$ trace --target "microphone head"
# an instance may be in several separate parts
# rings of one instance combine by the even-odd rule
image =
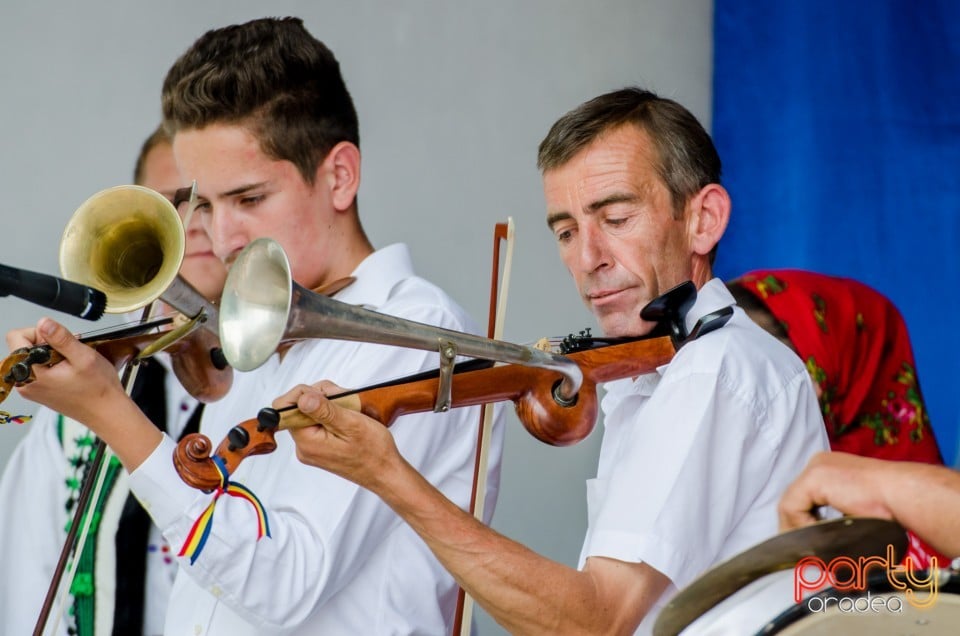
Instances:
[[[105,293],[95,288],[88,288],[87,299],[87,305],[80,317],[88,320],[95,321],[100,319],[104,314],[107,303],[107,298]]]

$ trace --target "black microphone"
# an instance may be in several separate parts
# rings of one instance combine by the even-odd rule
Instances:
[[[107,300],[105,294],[99,290],[52,276],[6,266],[0,264],[0,296],[14,295],[39,305],[88,320],[98,320],[103,315]]]

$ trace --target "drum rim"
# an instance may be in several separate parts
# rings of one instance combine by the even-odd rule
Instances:
[[[676,636],[711,609],[751,583],[767,575],[794,567],[800,559],[811,556],[831,558],[840,554],[868,556],[874,552],[858,550],[873,540],[879,545],[893,545],[897,554],[904,554],[907,546],[907,533],[903,526],[893,520],[864,517],[842,517],[821,522],[775,535],[709,569],[671,598],[661,610],[653,627],[653,636]],[[828,547],[823,542],[827,539],[832,540]],[[819,542],[819,550],[810,547]]]
[[[832,587],[826,588],[807,597],[801,602],[795,603],[766,623],[754,636],[768,636],[776,633],[815,613],[808,609],[808,604],[811,599],[846,598],[858,598],[868,591],[882,594],[895,591],[889,580],[888,573],[884,571],[871,573],[867,578],[867,584],[865,590],[856,590],[840,591]],[[960,571],[938,568],[941,579],[938,583],[938,593],[960,594]],[[929,570],[914,571],[914,576],[925,578],[929,575]],[[901,583],[907,583],[901,573],[897,578]]]

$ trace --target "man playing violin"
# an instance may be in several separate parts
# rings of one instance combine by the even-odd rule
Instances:
[[[34,329],[10,332],[7,343],[15,348],[44,339],[66,357],[65,362],[37,371],[37,381],[21,389],[22,396],[51,406],[86,424],[114,450],[130,474],[130,486],[172,546],[184,546],[165,624],[166,634],[439,634],[450,630],[456,597],[455,583],[419,537],[375,495],[344,479],[297,463],[291,438],[278,435],[276,452],[243,465],[232,478],[257,496],[244,498],[200,494],[182,482],[171,461],[175,443],[148,423],[123,393],[108,363],[50,319],[42,319]],[[388,314],[461,332],[476,330],[472,321],[444,292],[414,274],[406,246],[397,244],[374,251],[359,221],[356,197],[361,174],[357,115],[333,54],[294,18],[258,20],[207,32],[170,68],[163,87],[164,126],[171,133],[181,183],[197,182],[196,214],[205,227],[217,257],[229,266],[246,245],[263,236],[275,239],[287,254],[295,281],[309,289],[338,287],[345,278],[353,281],[336,294],[337,299]],[[228,396],[206,407],[200,429],[215,440],[293,386],[329,376],[345,386],[363,386],[438,366],[438,354],[357,342],[306,340],[281,347],[260,369],[236,375]],[[449,499],[466,508],[469,502],[479,415],[476,408],[401,417],[390,429],[400,453]],[[496,496],[502,425],[494,426],[487,510]],[[233,481],[223,487],[232,495],[240,488]],[[216,503],[213,521],[203,515]]]
[[[85,471],[92,461],[92,434],[83,425],[45,407],[35,414],[28,434],[14,452],[0,483],[0,508],[18,513],[0,517],[0,562],[4,563],[0,600],[0,634],[25,634],[33,631],[65,537],[65,528],[72,518]],[[71,633],[80,636],[108,633],[160,633],[177,565],[157,528],[141,515],[139,504],[129,494],[124,473],[110,470],[103,496],[95,508],[100,521],[87,539],[81,566],[75,577],[89,582],[72,587],[65,624],[55,633]],[[143,363],[131,394],[148,418],[174,438],[196,426],[200,406],[173,374],[166,353]],[[219,299],[227,270],[211,251],[211,243],[197,217],[185,229],[185,251],[179,274],[207,299]],[[172,201],[180,182],[169,136],[159,127],[143,143],[134,168],[134,183],[156,190]]]
[[[275,404],[294,404],[322,425],[293,431],[300,460],[341,475],[373,491],[386,501],[424,540],[458,581],[492,617],[512,633],[648,633],[663,602],[714,563],[732,556],[776,533],[778,496],[812,454],[828,446],[808,372],[794,354],[754,324],[738,307],[727,324],[683,345],[671,362],[651,373],[610,383],[602,403],[605,429],[596,479],[588,482],[589,524],[577,570],[547,559],[475,521],[437,491],[408,463],[380,424],[324,399],[336,386],[298,387]],[[684,319],[688,330],[703,316],[735,304],[722,282],[712,276],[712,259],[730,215],[730,197],[719,183],[720,161],[709,136],[687,109],[641,89],[624,89],[597,97],[560,118],[540,145],[539,160],[547,206],[547,222],[580,294],[607,336],[644,336],[655,326],[639,316],[646,303],[688,279],[697,285],[699,295]]]

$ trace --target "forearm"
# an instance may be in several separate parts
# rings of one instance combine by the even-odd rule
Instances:
[[[380,481],[370,487],[417,532],[459,584],[501,625],[513,634],[595,633],[600,634],[631,633],[658,594],[650,593],[638,603],[621,603],[632,589],[612,589],[588,571],[579,571],[548,559],[490,529],[452,503],[400,458],[391,468],[382,472]],[[637,579],[631,573],[621,572],[634,583]],[[639,564],[623,564],[624,569]],[[604,559],[607,564],[621,563]]]
[[[125,399],[125,395],[116,397],[110,403],[108,414],[101,415],[90,427],[117,456],[127,471],[131,472],[141,465],[159,444],[163,436],[160,430],[156,428],[131,399]]]
[[[608,558],[590,558],[582,572],[551,561],[488,528],[451,502],[397,451],[393,436],[384,426],[361,413],[343,408],[324,398],[323,391],[337,392],[334,386],[324,382],[316,387],[298,386],[274,402],[274,407],[294,402],[319,425],[290,430],[301,461],[347,478],[375,494],[419,535],[441,563],[484,609],[512,633],[526,634],[587,633],[608,634],[631,633],[670,582],[668,578],[645,563],[620,561]]]
[[[839,452],[827,452],[814,456],[798,478],[786,489],[779,507],[782,528],[787,529],[805,526],[816,521],[813,512],[817,506],[831,506],[844,514],[893,519],[914,532],[938,550],[951,556],[960,556],[960,473],[944,466],[910,462],[887,461]]]
[[[891,486],[882,489],[887,506],[895,519],[905,527],[912,530],[942,553],[952,557],[960,557],[960,473],[946,467],[926,464],[902,462],[889,462],[890,472],[888,480]]]
[[[86,426],[110,448],[129,472],[135,470],[159,444],[163,434],[150,421],[133,401],[121,389],[102,390],[95,398],[51,405],[57,410]],[[24,396],[30,398],[27,390],[22,390]]]

